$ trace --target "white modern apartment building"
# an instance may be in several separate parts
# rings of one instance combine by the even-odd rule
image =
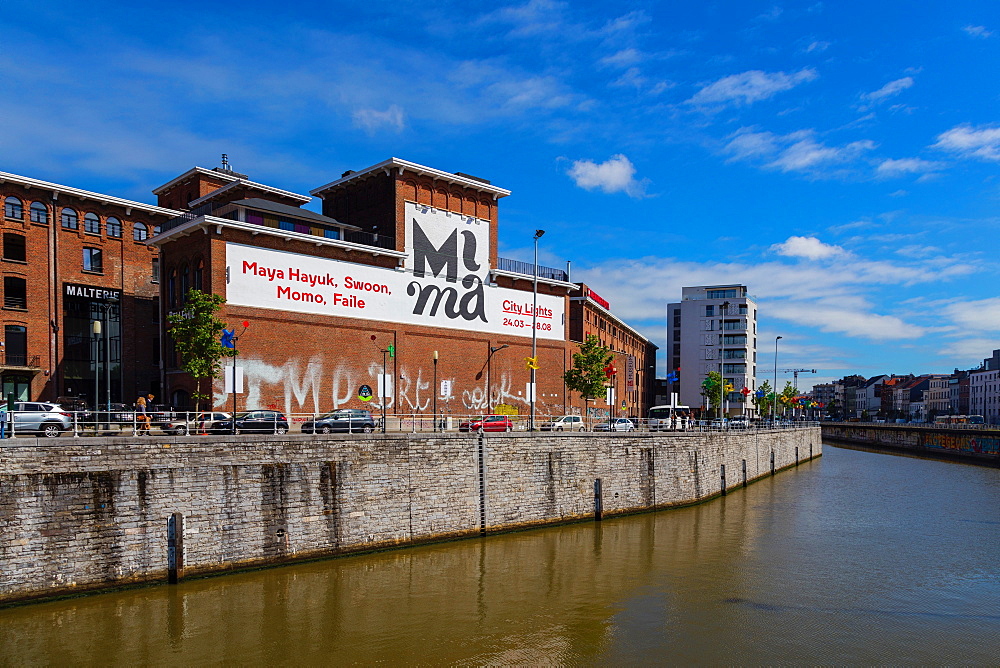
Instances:
[[[753,413],[752,393],[756,390],[757,352],[757,307],[744,285],[718,285],[712,286],[683,287],[680,302],[667,304],[667,357],[670,371],[678,373],[679,381],[672,390],[679,393],[681,404],[694,408],[703,406],[702,383],[711,371],[721,372],[726,382],[735,389],[726,396],[729,414]],[[742,391],[744,387],[751,393],[745,398]]]

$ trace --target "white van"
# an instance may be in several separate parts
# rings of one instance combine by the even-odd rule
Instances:
[[[674,428],[681,429],[679,418],[680,414],[686,414],[690,416],[690,410],[688,406],[655,406],[649,409],[648,420],[648,425],[649,431],[669,431],[672,427],[672,422],[671,418],[676,416],[678,419],[674,424]]]

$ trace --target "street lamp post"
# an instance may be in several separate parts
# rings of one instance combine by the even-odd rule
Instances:
[[[508,343],[500,346],[490,346],[487,361],[487,375],[486,394],[487,412],[492,413],[490,393],[491,391],[490,387],[491,383],[491,359],[494,353],[498,352],[498,351],[509,347]]]
[[[101,350],[102,323],[99,318],[92,321],[92,331],[95,337],[95,353],[94,357],[95,379],[94,404],[95,413],[94,417],[96,421],[100,405],[100,384],[101,370],[100,366]],[[99,426],[95,424],[95,429],[99,430]]]
[[[535,231],[533,238],[534,248],[533,289],[532,332],[532,356],[533,361],[537,356],[537,318],[538,276],[538,239],[544,235],[545,231],[540,229]],[[538,365],[533,363],[530,372],[530,385],[531,389],[529,430],[533,432],[535,428],[536,371],[534,367]]]
[[[725,391],[724,368],[724,358],[725,316],[728,310],[729,302],[725,301],[720,306],[720,348],[719,352],[720,358],[720,385],[719,408],[720,430],[723,426],[724,414],[723,408]]]
[[[774,368],[774,385],[772,389],[773,393],[772,412],[772,424],[776,419],[777,389],[777,367],[778,345],[778,340],[782,339],[782,336],[776,336],[775,341]]]
[[[433,416],[434,432],[438,432],[437,403],[437,380],[438,350],[433,350],[433,382],[432,386],[433,400]]]

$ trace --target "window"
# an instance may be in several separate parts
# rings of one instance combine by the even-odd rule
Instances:
[[[48,224],[48,211],[46,205],[40,202],[33,202],[30,207],[30,212],[29,214],[31,222],[35,223]]]
[[[141,222],[136,222],[133,227],[133,239],[136,241],[143,241],[147,239],[149,235],[147,226]]]
[[[709,317],[714,316],[714,306],[712,305],[707,305],[705,308],[705,316]]]
[[[160,234],[161,232],[161,226],[158,225],[153,227],[151,236],[155,236]]]
[[[742,315],[747,315],[748,313],[748,308],[746,304],[740,304],[739,307],[739,314]]]
[[[106,231],[108,237],[121,238],[122,236],[122,225],[120,220],[114,217],[108,217],[106,221]]]
[[[27,309],[26,288],[26,279],[18,277],[4,277],[4,308],[17,309]]]
[[[199,290],[204,290],[203,284],[204,264],[203,260],[199,260],[194,272],[194,278],[192,287]]]
[[[27,366],[28,364],[26,327],[18,325],[6,325],[4,334],[5,346],[5,358],[6,364],[13,366]]]
[[[78,227],[79,220],[77,212],[70,208],[65,208],[62,210],[61,223],[63,228],[76,230]]]
[[[177,306],[176,291],[176,270],[171,270],[168,277],[167,286],[167,300],[169,307],[174,308]]]
[[[23,235],[11,233],[4,233],[3,238],[3,259],[21,262],[26,262],[26,249],[25,238]]]
[[[99,217],[93,213],[87,213],[84,217],[84,228],[86,233],[95,234],[100,234],[101,226]]]
[[[83,248],[83,270],[93,272],[103,272],[102,250],[98,248]]]
[[[724,290],[709,290],[707,293],[707,299],[717,299],[736,298],[739,296],[736,289],[728,289]]]
[[[323,232],[325,238],[334,239],[340,239],[340,232],[338,229],[328,228],[324,228]]]
[[[186,302],[188,292],[190,285],[190,279],[189,268],[186,263],[182,268],[180,274],[180,299],[182,303]]]
[[[15,197],[11,196],[5,199],[4,206],[4,215],[8,218],[14,218],[19,220],[23,220],[23,206],[21,200]]]
[[[159,283],[160,277],[160,261],[158,257],[156,258],[152,258],[151,277],[151,282],[155,283]]]

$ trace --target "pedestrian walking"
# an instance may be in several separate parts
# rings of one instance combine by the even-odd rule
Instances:
[[[150,418],[148,413],[147,398],[140,395],[135,402],[136,406],[137,435],[150,435]],[[150,401],[153,399],[154,395],[150,394],[148,396]]]

